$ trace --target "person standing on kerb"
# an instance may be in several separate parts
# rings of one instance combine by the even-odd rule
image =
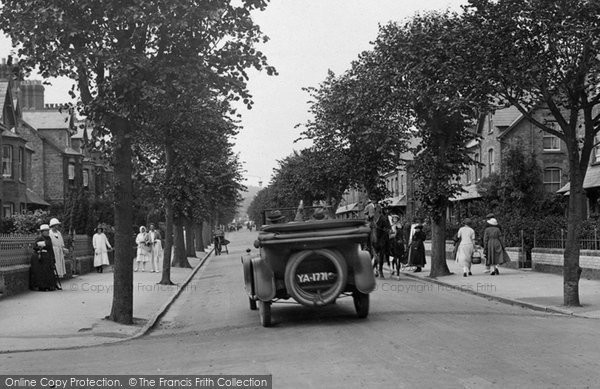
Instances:
[[[99,225],[96,229],[96,231],[93,237],[94,259],[94,266],[98,273],[103,273],[103,267],[109,265],[108,252],[112,250],[112,247],[109,242],[104,232],[104,228]]]
[[[51,239],[49,235],[50,228],[48,224],[42,224],[39,229],[40,235],[35,241],[33,247],[33,253],[30,260],[30,281],[29,286],[31,290],[42,291],[53,291],[58,288],[54,271],[55,265],[55,261],[54,252]]]
[[[51,239],[54,252],[56,270],[59,278],[66,276],[65,256],[69,251],[65,246],[64,240],[62,235],[59,229],[60,224],[61,224],[57,218],[52,218],[49,224],[50,230],[49,235]]]

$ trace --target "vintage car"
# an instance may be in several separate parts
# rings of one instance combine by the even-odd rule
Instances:
[[[280,300],[293,299],[300,304],[311,307],[333,304],[339,297],[352,296],[358,317],[365,318],[369,311],[369,293],[373,291],[376,284],[369,254],[360,249],[360,244],[368,239],[370,229],[363,220],[313,220],[266,225],[260,229],[255,246],[260,249],[260,256],[242,258],[245,286],[249,299],[250,309],[258,309],[262,326],[271,326],[271,304]]]

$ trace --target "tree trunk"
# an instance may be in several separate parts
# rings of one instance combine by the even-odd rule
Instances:
[[[439,216],[432,219],[431,229],[432,233],[431,244],[431,268],[429,276],[432,277],[444,276],[452,274],[447,266],[446,255],[446,241],[445,237],[446,233],[446,217],[437,215]]]
[[[158,284],[165,285],[173,285],[173,283],[170,279],[171,259],[172,255],[173,243],[173,205],[171,200],[167,199],[166,198],[165,205],[166,228],[165,235],[165,242],[163,263],[162,276],[161,280]]]
[[[185,221],[186,227],[185,233],[186,235],[186,253],[187,257],[191,257],[196,258],[195,242],[194,223],[188,218],[187,217]]]
[[[132,239],[133,198],[132,171],[133,170],[131,136],[127,133],[130,127],[125,120],[115,120],[111,129],[114,143],[114,202],[115,236],[114,283],[114,288],[111,312],[108,318],[113,321],[123,324],[133,324],[133,267],[132,260],[134,256],[133,249],[134,243]]]
[[[165,223],[166,221],[165,241],[162,276],[159,284],[164,285],[174,285],[170,278],[171,260],[173,249],[173,237],[174,233],[173,229],[174,219],[174,214],[173,203],[171,199],[167,198],[165,200]],[[174,154],[171,137],[167,134],[165,144],[165,175],[168,181],[172,177],[173,171],[173,166]]]
[[[210,226],[209,222],[205,221],[202,225],[203,238],[204,248],[206,249],[212,242],[212,238]]]
[[[172,263],[172,267],[192,268],[187,259],[185,248],[185,244],[183,224],[181,218],[176,218],[174,225],[174,247],[175,245],[174,253],[174,257]]]
[[[195,238],[195,250],[198,251],[204,251],[204,247],[203,230],[203,222],[195,224],[194,228]]]
[[[568,208],[569,212],[568,217],[567,238],[565,246],[563,273],[563,297],[565,306],[580,306],[579,293],[579,281],[582,270],[579,265],[580,249],[580,241],[581,227],[584,214],[585,194],[583,188],[583,179],[585,174],[579,167],[579,162],[577,157],[577,163],[570,162],[570,191]]]

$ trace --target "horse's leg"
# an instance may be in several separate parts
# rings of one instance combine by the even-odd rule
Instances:
[[[384,254],[383,250],[380,250],[377,254],[377,258],[378,268],[379,274],[381,278],[384,278],[383,268],[384,258],[383,259]]]

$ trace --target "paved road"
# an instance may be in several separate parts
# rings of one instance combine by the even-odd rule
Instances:
[[[499,303],[408,278],[378,281],[378,290],[372,294],[371,313],[367,319],[356,318],[351,299],[342,299],[336,305],[316,310],[292,304],[273,304],[274,328],[260,327],[258,313],[250,310],[243,290],[240,256],[257,234],[243,231],[230,234],[230,254],[212,258],[150,335],[124,344],[76,350],[0,355],[1,370],[6,373],[34,373],[55,374],[75,372],[101,374],[137,373],[142,374],[273,374],[273,388],[299,388],[360,387],[397,388],[588,387],[596,387],[600,364],[600,328],[594,320],[541,313]]]

